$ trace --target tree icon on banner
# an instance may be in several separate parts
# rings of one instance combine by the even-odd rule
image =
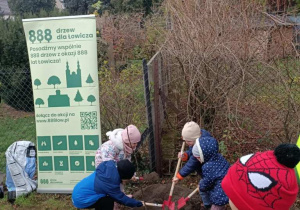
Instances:
[[[87,79],[86,82],[86,83],[91,84],[94,82],[90,74],[89,74]]]
[[[96,100],[95,96],[91,95],[89,95],[87,99],[87,101],[91,102],[91,107],[92,105],[92,103],[96,101]]]
[[[37,98],[35,102],[35,104],[39,106],[40,109],[40,105],[44,105],[44,103],[43,99],[39,98]]]
[[[80,102],[84,100],[83,99],[78,89],[75,97],[74,100],[74,101],[78,102],[79,106],[80,104]]]
[[[55,85],[57,85],[61,84],[61,83],[60,79],[56,76],[51,76],[48,80],[47,84],[50,85],[54,85],[54,89],[55,89]]]
[[[39,79],[35,79],[34,81],[34,85],[37,86],[37,90],[39,85],[40,86],[41,85],[41,81]]]

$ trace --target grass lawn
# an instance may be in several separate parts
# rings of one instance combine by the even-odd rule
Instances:
[[[36,135],[35,121],[33,116],[29,116],[20,118],[4,117],[0,117],[0,143],[1,141],[0,148],[0,171],[5,172],[5,153],[7,149],[10,145],[16,141],[21,140],[27,140],[36,143],[35,137]]]
[[[3,210],[9,210],[13,209],[28,210],[26,209],[35,210],[42,210],[40,209],[47,210],[52,210],[77,209],[72,205],[71,196],[72,195],[54,194],[39,194],[35,192],[32,193],[25,197],[25,196],[18,197],[13,205],[8,202],[6,196],[2,199],[0,199],[0,209]]]
[[[18,117],[14,116],[12,117],[5,116],[0,118],[0,171],[5,173],[6,160],[5,156],[5,152],[9,146],[13,143],[18,140],[28,140],[36,143],[36,134],[35,121],[34,116],[28,116]],[[71,199],[71,195],[55,194],[39,194],[34,192],[25,197],[23,196],[17,198],[14,205],[10,204],[7,200],[7,193],[3,199],[0,199],[0,210],[23,209],[29,209],[33,210],[46,209],[52,210],[57,209],[75,209],[72,204]]]

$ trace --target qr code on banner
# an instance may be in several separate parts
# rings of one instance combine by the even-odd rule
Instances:
[[[80,112],[81,124],[81,130],[90,130],[97,129],[98,125],[97,124],[97,112],[95,111],[91,112]]]

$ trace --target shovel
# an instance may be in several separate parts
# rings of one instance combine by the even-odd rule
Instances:
[[[178,210],[184,206],[185,206],[187,201],[197,192],[198,192],[199,188],[198,190],[198,186],[192,193],[188,195],[189,196],[185,198],[183,197],[178,200]]]
[[[164,210],[166,206],[167,207],[171,210],[174,210],[175,208],[175,202],[170,201],[172,200],[172,196],[175,184],[175,182],[172,182],[171,190],[170,191],[168,200],[166,200],[163,202],[162,209]],[[178,173],[181,161],[181,158],[178,158],[177,166],[176,168],[174,177],[176,177],[177,173]],[[181,154],[182,154],[185,146],[185,142],[183,142],[181,150]]]
[[[162,204],[152,203],[145,202],[144,205],[147,206],[160,207],[162,207]]]

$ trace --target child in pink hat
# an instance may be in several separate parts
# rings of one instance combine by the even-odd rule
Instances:
[[[135,150],[138,143],[141,139],[141,135],[137,127],[133,125],[129,125],[124,129],[119,128],[112,131],[107,132],[106,134],[109,138],[109,140],[104,143],[100,146],[96,152],[95,161],[95,167],[97,168],[102,162],[107,161],[113,160],[117,162],[123,160],[127,159],[127,160],[131,161],[131,155]],[[120,209],[120,205],[116,202],[113,209],[116,210]],[[124,188],[122,184],[120,185],[121,191],[124,191]]]
[[[107,132],[106,134],[109,138],[109,140],[104,143],[100,146],[96,152],[95,161],[95,167],[97,168],[98,165],[104,161],[106,161],[113,160],[118,161],[126,159],[131,160],[131,155],[134,151],[135,150],[138,143],[141,139],[141,135],[137,127],[133,125],[129,125],[124,129],[119,128],[112,131]]]

